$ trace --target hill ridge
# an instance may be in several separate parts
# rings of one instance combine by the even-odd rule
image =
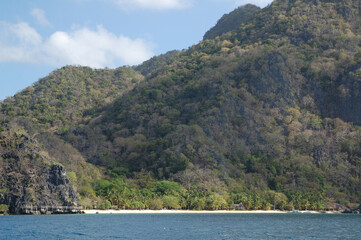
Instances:
[[[325,1],[276,0],[269,6],[259,11],[245,22],[218,37],[207,39],[181,52],[175,51],[162,55],[133,68],[121,68],[110,72],[88,70],[92,75],[81,73],[80,69],[70,67],[64,70],[70,81],[74,75],[66,71],[79,71],[78,81],[84,78],[99,79],[100,101],[109,88],[100,84],[102,79],[108,79],[113,91],[110,98],[94,111],[75,105],[76,119],[61,118],[60,114],[68,105],[58,106],[58,115],[52,115],[53,121],[38,118],[57,101],[56,95],[50,95],[44,106],[29,106],[32,111],[38,110],[39,114],[21,114],[27,110],[26,103],[27,90],[1,104],[1,118],[5,127],[1,131],[6,132],[15,124],[31,135],[38,133],[44,148],[52,157],[61,156],[55,149],[66,149],[74,153],[70,161],[63,160],[73,173],[68,175],[81,196],[81,202],[85,205],[95,201],[127,208],[145,208],[232,209],[234,203],[241,203],[248,209],[326,209],[338,204],[350,208],[361,202],[361,130],[360,79],[361,65],[359,21],[359,2],[351,0],[337,1]],[[96,95],[85,96],[83,102],[89,103]],[[12,161],[3,154],[3,161]],[[80,166],[87,166],[86,171],[82,171]],[[90,94],[89,88],[84,94]]]

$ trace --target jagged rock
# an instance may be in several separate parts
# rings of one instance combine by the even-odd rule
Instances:
[[[36,188],[28,188],[25,183],[14,187],[10,192],[17,192],[17,195],[11,194],[7,199],[9,201],[4,203],[10,205],[10,212],[17,214],[37,214],[60,213],[79,213],[81,209],[77,207],[78,197],[67,177],[64,167],[57,165],[51,165],[49,168],[47,173],[39,176]]]
[[[0,204],[4,204],[9,205],[9,212],[13,214],[36,214],[59,213],[73,213],[80,212],[81,209],[77,207],[79,199],[70,182],[66,175],[66,171],[64,167],[58,164],[51,164],[49,160],[39,152],[36,142],[27,136],[9,133],[6,140],[3,137],[0,147],[0,161]],[[15,142],[18,147],[17,149],[8,148],[5,141]]]
[[[350,209],[346,209],[342,212],[345,213],[352,213],[352,210]]]
[[[360,207],[356,209],[352,210],[353,209],[346,209],[342,212],[344,213],[359,214],[361,213],[361,204]]]

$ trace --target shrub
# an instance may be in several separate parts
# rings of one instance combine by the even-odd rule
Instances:
[[[164,207],[168,209],[179,209],[181,208],[179,204],[179,199],[177,197],[173,196],[165,196],[162,198]]]
[[[100,204],[99,207],[101,210],[106,210],[110,209],[111,205],[111,203],[107,200],[106,200]]]
[[[150,209],[155,210],[159,210],[163,209],[163,201],[160,199],[155,199],[151,201],[150,204]]]
[[[7,213],[9,209],[9,206],[4,204],[0,204],[0,213]]]

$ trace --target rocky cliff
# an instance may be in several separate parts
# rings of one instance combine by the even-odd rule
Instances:
[[[81,210],[76,208],[79,200],[77,194],[74,190],[66,174],[65,168],[57,163],[48,158],[47,154],[39,148],[37,142],[20,130],[10,130],[1,133],[0,140],[0,204],[9,205],[9,212],[15,214],[66,213],[78,212]]]

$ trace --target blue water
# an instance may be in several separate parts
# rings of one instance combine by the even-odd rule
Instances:
[[[302,214],[122,214],[114,215],[58,215],[36,216],[0,216],[0,239],[5,240],[9,239],[24,240],[34,239],[41,240],[66,239],[146,239],[252,239],[361,239],[361,215]]]

